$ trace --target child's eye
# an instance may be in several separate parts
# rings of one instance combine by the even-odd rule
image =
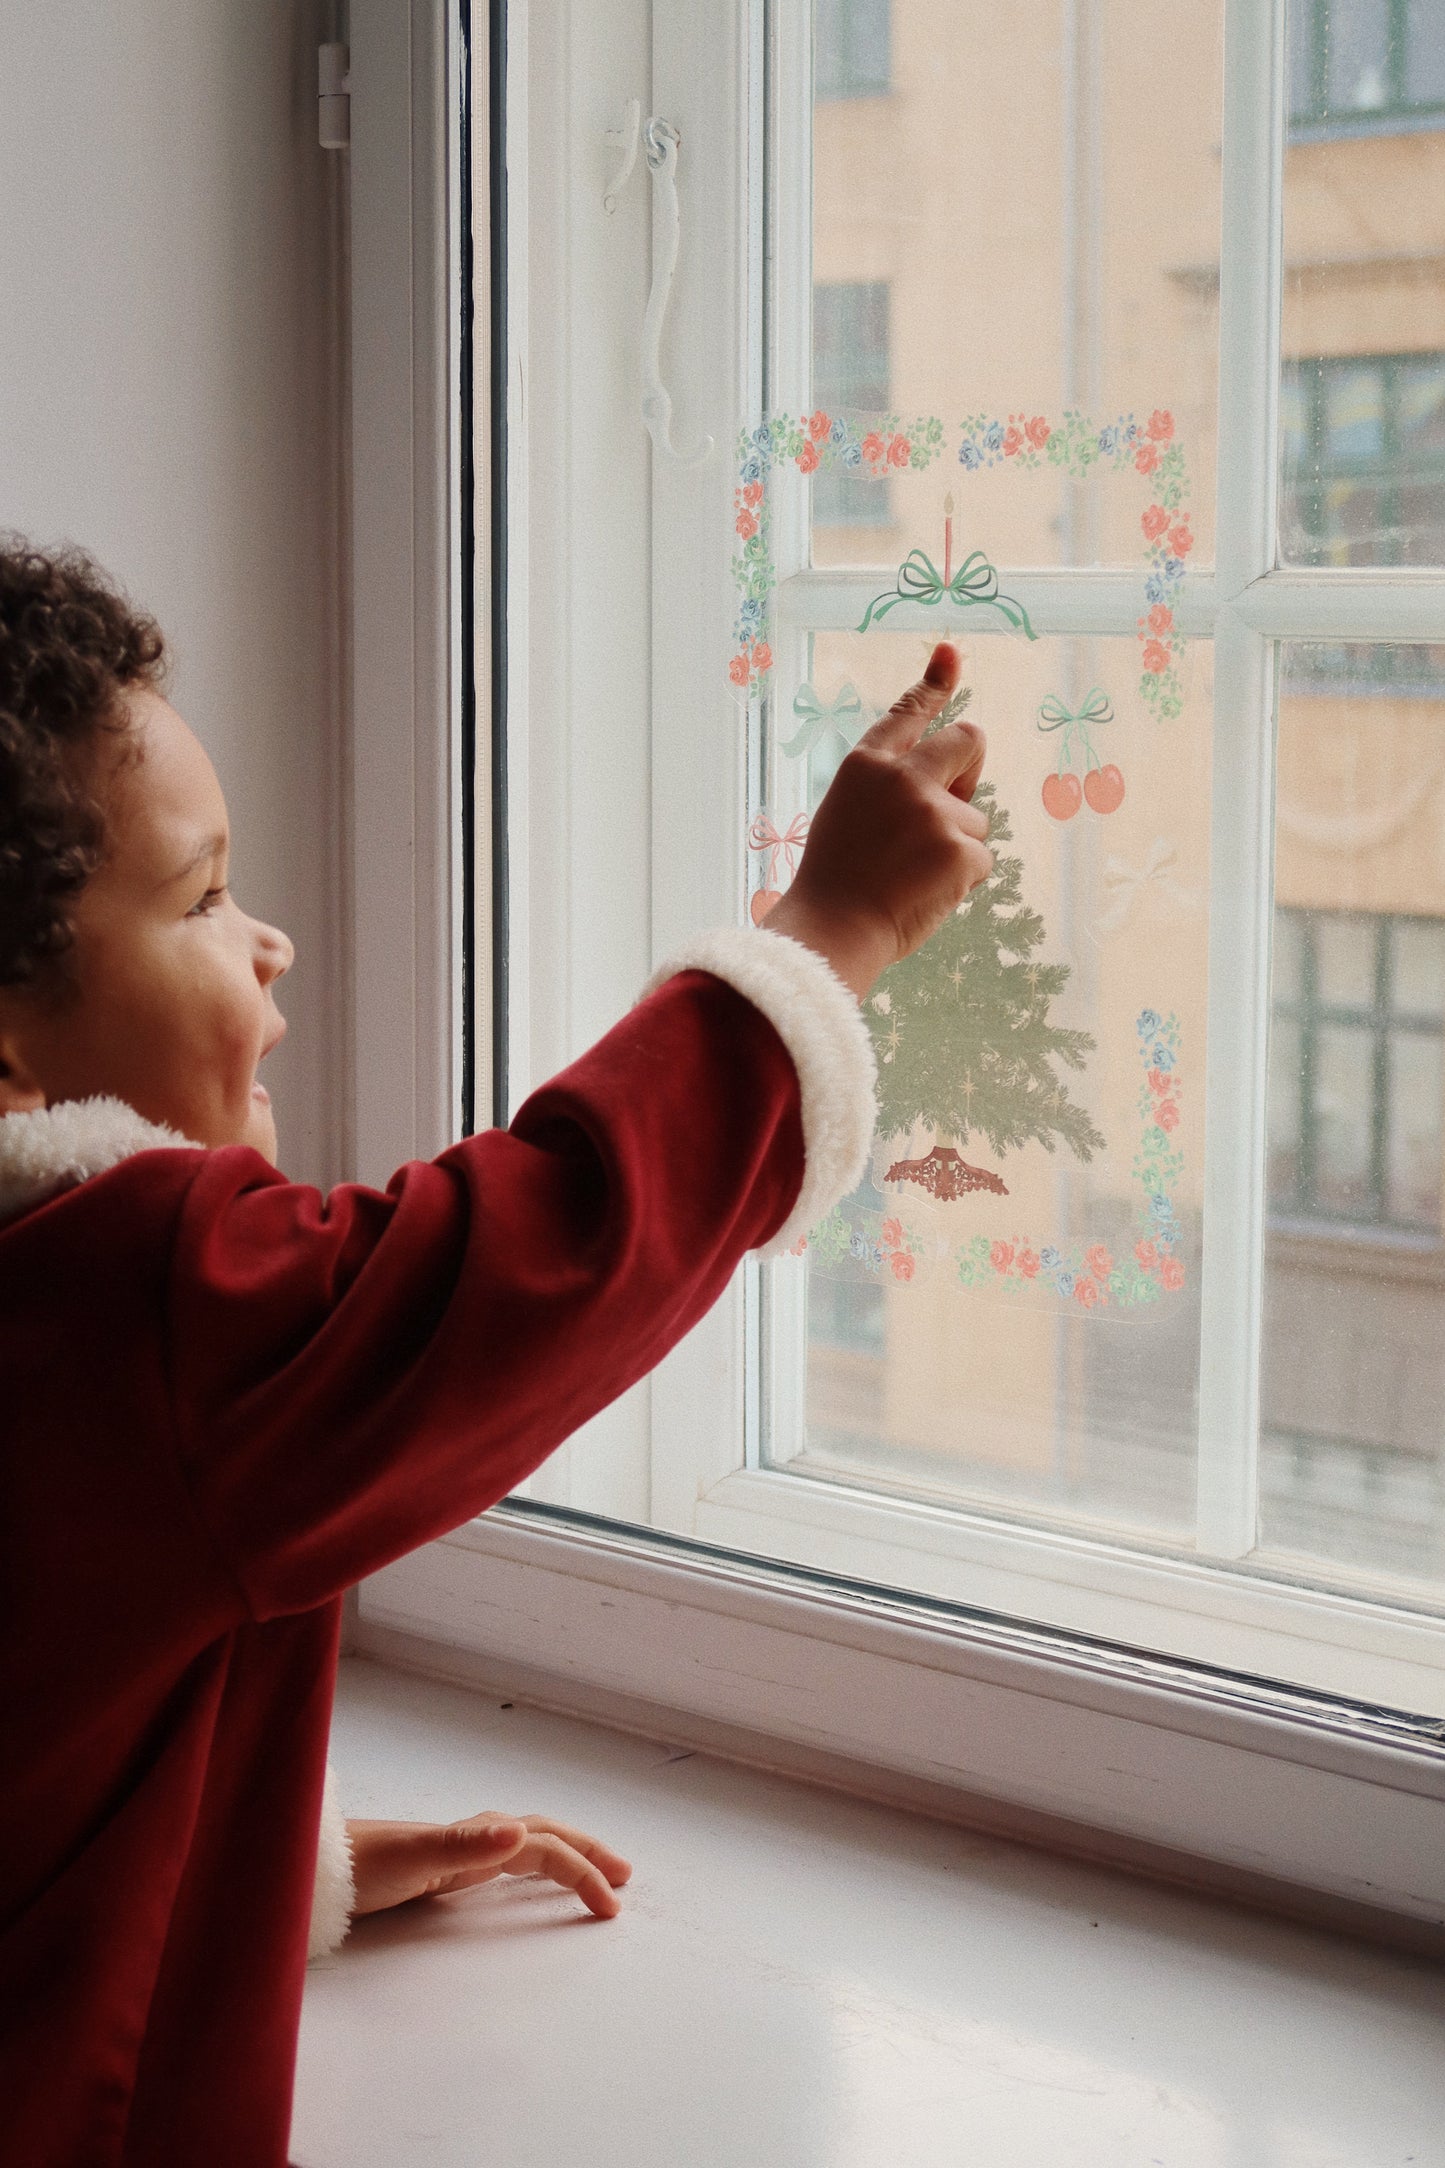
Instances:
[[[208,890],[188,911],[187,916],[196,916],[207,915],[223,899],[227,891],[223,887]]]

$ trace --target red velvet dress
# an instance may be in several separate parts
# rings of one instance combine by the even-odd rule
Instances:
[[[276,2168],[284,2164],[342,1590],[502,1498],[578,1426],[644,1374],[709,1309],[746,1250],[773,1237],[796,1203],[805,1161],[798,1073],[774,1025],[722,979],[691,970],[669,980],[580,1061],[532,1097],[511,1124],[399,1172],[384,1194],[351,1186],[324,1196],[286,1180],[250,1150],[142,1149],[3,1220],[0,1240],[0,2162],[14,2168]]]

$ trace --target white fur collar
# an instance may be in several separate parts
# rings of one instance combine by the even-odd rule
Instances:
[[[13,1219],[66,1188],[73,1187],[139,1153],[156,1149],[197,1148],[175,1131],[147,1121],[119,1099],[98,1097],[0,1116],[0,1223]]]

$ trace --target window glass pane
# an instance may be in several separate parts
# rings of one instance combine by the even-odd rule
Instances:
[[[1304,924],[1298,913],[1282,911],[1277,914],[1274,927],[1271,964],[1272,980],[1272,998],[1276,1009],[1297,1007],[1302,997]]]
[[[815,0],[815,95],[819,101],[880,94],[890,88],[891,0]]]
[[[1402,8],[1394,0],[1289,0],[1288,30],[1297,98],[1305,78],[1305,54],[1321,67],[1324,106],[1312,105],[1285,154],[1282,349],[1285,386],[1302,385],[1305,403],[1288,390],[1281,417],[1280,555],[1283,563],[1438,564],[1445,562],[1445,339],[1440,266],[1445,257],[1445,127],[1421,126],[1412,109],[1445,39],[1445,7]],[[1391,42],[1391,22],[1404,22],[1404,37]]]
[[[1408,103],[1419,105],[1445,104],[1445,9],[1439,0],[1406,0],[1405,98]]]
[[[1374,1202],[1373,1146],[1375,1035],[1349,1026],[1321,1024],[1314,1034],[1312,1091],[1314,1201],[1321,1215],[1351,1218],[1369,1215]]]
[[[1391,1009],[1394,1014],[1438,1022],[1445,1013],[1445,927],[1433,920],[1397,919],[1393,924]]]
[[[1268,1124],[1268,1192],[1272,1209],[1287,1216],[1300,1209],[1303,1177],[1300,1152],[1301,1145],[1303,1080],[1301,1021],[1297,1016],[1276,1014],[1272,1022],[1269,1053]]]
[[[1322,1007],[1373,1011],[1376,1001],[1378,930],[1375,920],[1321,914],[1312,925],[1316,978],[1316,998]]]
[[[886,396],[874,410],[845,415],[861,465],[889,475],[888,523],[841,522],[841,502],[827,490],[814,493],[814,559],[821,564],[901,562],[923,528],[932,534],[943,474],[957,489],[960,561],[978,547],[997,564],[1135,562],[1160,540],[1140,531],[1151,504],[1189,509],[1196,562],[1212,553],[1219,229],[1222,0],[1204,0],[1169,17],[1167,70],[1130,0],[1081,9],[1053,0],[1030,12],[1026,66],[1010,11],[968,3],[927,11],[899,0],[888,100],[845,100],[832,59],[857,8],[816,0],[812,279],[816,290],[888,282],[890,328]],[[820,346],[793,397],[838,423],[829,385],[845,386],[849,371]],[[921,458],[914,423],[938,422],[940,440]]]
[[[1445,1579],[1445,1463],[1440,1416],[1445,1402],[1445,1251],[1441,1245],[1441,1167],[1445,1154],[1445,857],[1439,844],[1445,800],[1445,659],[1432,648],[1287,648],[1282,655],[1278,734],[1275,956],[1298,942],[1300,999],[1291,1005],[1278,969],[1268,1122],[1271,1150],[1261,1382],[1261,1562],[1305,1560],[1308,1574],[1436,1595]]]
[[[882,412],[890,400],[889,285],[882,280],[815,285],[813,293],[814,395],[827,411]],[[825,466],[812,477],[812,513],[814,524],[832,527],[887,527],[892,519],[890,472],[872,475],[860,460],[855,464],[836,463]]]
[[[1390,0],[1323,0],[1322,6],[1327,108],[1333,113],[1374,112],[1391,102]]]
[[[996,879],[909,964],[887,975],[866,1010],[880,1060],[880,1122],[864,1185],[808,1239],[805,1415],[801,1431],[768,1439],[766,1463],[810,1476],[1187,1542],[1192,1527],[1202,1181],[1202,1077],[1207,936],[1209,648],[1193,643],[1178,664],[1191,727],[1156,721],[1142,694],[1137,641],[979,638],[965,642],[970,709],[991,732],[988,777],[1000,831]],[[852,695],[865,719],[917,670],[930,642],[885,629],[815,634],[798,668],[807,674],[804,720]],[[798,735],[770,747],[775,797],[803,783]],[[832,763],[820,727],[804,803],[813,802]]]
[[[1440,1220],[1442,1132],[1442,1062],[1441,1017],[1438,1008],[1434,1028],[1429,1032],[1396,1032],[1391,1035],[1389,1095],[1387,1114],[1386,1210],[1390,1221],[1405,1226],[1416,1224],[1437,1230]]]

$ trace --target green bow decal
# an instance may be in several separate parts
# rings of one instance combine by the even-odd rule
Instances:
[[[1079,709],[1072,711],[1058,695],[1048,695],[1039,707],[1037,727],[1041,733],[1047,734],[1062,730],[1058,767],[1060,775],[1072,762],[1076,738],[1081,741],[1088,765],[1091,769],[1100,765],[1092,743],[1091,726],[1112,722],[1114,713],[1110,700],[1101,687],[1094,686],[1086,695]]]
[[[1048,695],[1040,706],[1038,727],[1043,732],[1049,732],[1073,724],[1082,724],[1087,729],[1089,725],[1106,723],[1113,719],[1112,705],[1102,688],[1095,686],[1088,692],[1079,711],[1071,711],[1057,695]]]
[[[858,689],[849,681],[843,685],[831,703],[823,704],[811,682],[801,686],[793,701],[793,711],[800,721],[800,728],[781,747],[786,756],[807,754],[824,727],[832,727],[850,748],[857,734],[857,725],[851,725],[851,718],[857,718],[860,725],[864,712]]]
[[[1024,607],[1012,598],[999,594],[997,570],[980,549],[969,554],[946,584],[927,553],[915,547],[899,569],[895,590],[872,600],[858,631],[864,633],[875,618],[881,620],[898,602],[912,602],[932,606],[947,599],[958,607],[991,606],[999,609],[1013,627],[1023,630],[1030,641],[1036,638]]]

